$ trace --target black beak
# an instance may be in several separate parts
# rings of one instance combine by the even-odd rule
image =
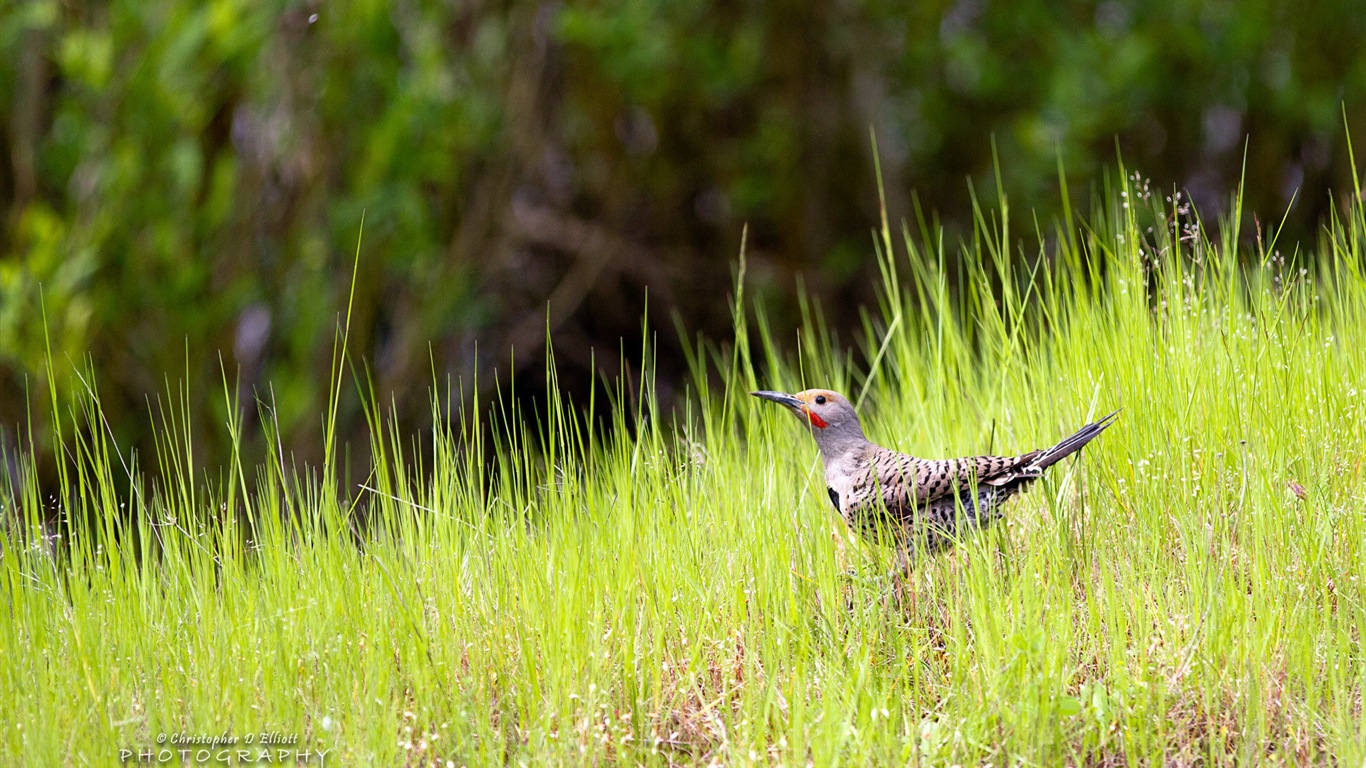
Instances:
[[[805,407],[805,403],[798,398],[792,395],[784,393],[772,391],[756,391],[749,393],[753,396],[772,401],[796,410],[800,410]]]

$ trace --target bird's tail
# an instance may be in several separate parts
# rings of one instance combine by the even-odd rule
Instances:
[[[1043,450],[1028,466],[1032,469],[1042,470],[1058,462],[1081,449],[1115,421],[1120,411],[1116,411],[1097,421],[1083,427],[1070,437],[1066,438],[1050,448]]]

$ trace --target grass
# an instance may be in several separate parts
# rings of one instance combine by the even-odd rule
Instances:
[[[183,756],[193,765],[260,755],[247,734],[272,733],[328,765],[465,765],[542,763],[1027,764],[1362,763],[1366,554],[1366,283],[1361,208],[1329,224],[1314,252],[1282,259],[1269,231],[1242,245],[1230,226],[1215,241],[1182,201],[1168,202],[1131,177],[1110,204],[1019,244],[1005,200],[982,212],[975,237],[954,249],[931,227],[877,233],[883,292],[852,352],[836,346],[812,305],[800,330],[777,329],[737,290],[737,345],[695,347],[693,393],[685,413],[659,413],[648,382],[606,404],[553,401],[535,417],[495,408],[492,426],[466,421],[435,437],[429,467],[371,400],[377,468],[365,488],[334,492],[335,466],[305,471],[277,454],[262,468],[228,461],[221,479],[196,478],[187,421],[169,396],[159,419],[158,485],[100,429],[98,390],[49,394],[62,420],[63,498],[42,500],[23,456],[18,493],[1,495],[0,570],[7,610],[0,614],[0,763],[115,764],[122,750],[151,751],[156,763],[185,736],[228,735],[237,743]],[[1120,423],[1009,508],[1005,523],[918,567],[898,600],[887,586],[888,553],[842,535],[827,504],[815,446],[790,417],[744,394],[755,387],[833,386],[859,399],[871,439],[931,457],[1046,446],[1095,416],[1123,407]],[[575,410],[612,411],[617,430],[581,431]]]

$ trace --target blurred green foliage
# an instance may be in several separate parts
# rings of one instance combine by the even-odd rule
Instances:
[[[1119,152],[1161,188],[1184,190],[1210,211],[1245,177],[1248,211],[1276,221],[1299,190],[1288,232],[1309,238],[1334,203],[1329,190],[1351,190],[1344,129],[1366,121],[1366,17],[1355,2],[1143,0],[712,3],[656,0],[545,3],[205,0],[27,0],[0,5],[0,342],[0,438],[31,422],[42,451],[49,358],[61,392],[75,392],[75,370],[93,369],[111,426],[124,444],[147,447],[156,398],[188,376],[196,429],[212,455],[225,407],[214,385],[221,367],[242,400],[268,403],[296,457],[317,459],[330,354],[364,220],[351,348],[400,419],[428,420],[427,382],[456,380],[455,392],[540,363],[547,328],[555,339],[563,386],[586,391],[601,370],[633,365],[647,296],[668,374],[675,312],[689,328],[718,335],[730,327],[726,295],[742,226],[749,225],[751,279],[783,317],[794,317],[797,279],[835,308],[834,323],[854,323],[857,303],[871,299],[869,229],[879,218],[869,130],[875,131],[892,218],[914,216],[915,197],[954,233],[971,217],[970,187],[993,192],[997,172],[1013,207],[1048,215],[1057,203],[1059,161],[1075,196],[1095,183]],[[364,427],[351,399],[342,411],[344,434]]]

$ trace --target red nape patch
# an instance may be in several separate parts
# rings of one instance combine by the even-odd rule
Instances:
[[[824,429],[828,427],[828,423],[825,421],[818,415],[814,412],[808,409],[806,412],[810,423],[817,428]]]

